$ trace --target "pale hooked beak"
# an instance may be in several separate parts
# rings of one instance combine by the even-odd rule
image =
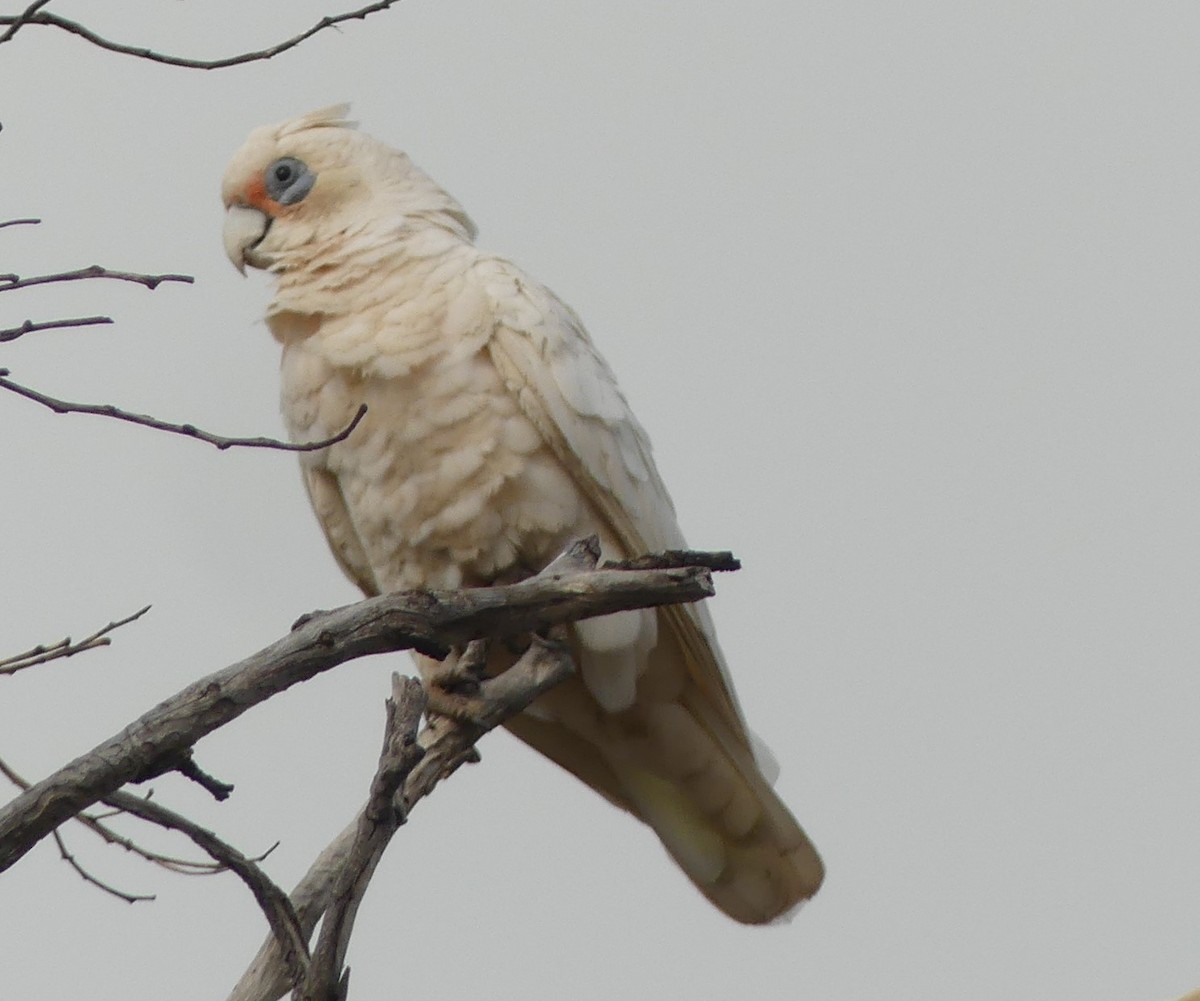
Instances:
[[[223,239],[225,252],[238,271],[244,275],[247,262],[253,266],[262,266],[250,258],[250,253],[264,238],[271,224],[271,218],[260,210],[243,205],[233,204],[228,207],[223,230]]]

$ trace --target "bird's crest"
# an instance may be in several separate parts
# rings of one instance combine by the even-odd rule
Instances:
[[[277,137],[281,138],[310,129],[330,127],[352,129],[357,129],[358,123],[347,118],[351,106],[347,101],[316,110],[283,123],[277,128]]]

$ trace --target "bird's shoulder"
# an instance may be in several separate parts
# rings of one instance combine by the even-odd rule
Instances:
[[[475,278],[491,303],[492,323],[486,349],[510,392],[562,462],[609,521],[617,536],[630,551],[682,546],[672,502],[655,465],[649,437],[630,406],[613,371],[592,340],[578,315],[559,297],[504,258],[480,255],[474,266]]]

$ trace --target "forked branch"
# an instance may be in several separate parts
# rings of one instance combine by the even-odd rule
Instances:
[[[110,623],[78,642],[74,642],[68,637],[53,644],[36,646],[26,651],[0,660],[0,675],[11,675],[28,668],[57,659],[70,657],[82,652],[111,644],[111,639],[108,634],[120,627],[137,620],[151,609],[149,605],[127,617]]]
[[[258,703],[349,660],[375,653],[412,649],[438,657],[477,638],[539,632],[557,624],[618,611],[697,600],[713,594],[711,573],[705,567],[683,567],[661,570],[594,570],[586,574],[557,574],[553,564],[540,574],[512,585],[441,592],[412,591],[385,595],[313,617],[278,641],[246,659],[201,679],[153,708],[125,729],[43,780],[0,810],[0,871],[9,867],[57,826],[153,767],[154,763],[176,755]]]
[[[348,980],[345,956],[356,913],[383,852],[414,806],[464,762],[476,760],[475,743],[571,674],[574,667],[567,643],[552,639],[564,623],[625,610],[694,601],[713,594],[710,565],[729,565],[726,554],[678,552],[632,561],[628,568],[596,567],[600,548],[594,538],[574,544],[539,574],[517,584],[446,592],[413,591],[386,595],[307,617],[286,636],[253,656],[198,681],[158,705],[116,735],[33,786],[14,776],[25,791],[0,811],[0,871],[9,866],[65,821],[75,818],[110,840],[108,830],[86,808],[98,803],[185,834],[221,867],[233,870],[251,889],[272,930],[269,938],[231,996],[231,1001],[266,1001],[292,989],[298,1001],[344,999]],[[204,828],[160,806],[120,790],[121,785],[158,772],[187,755],[198,740],[264,700],[341,663],[364,655],[409,648],[437,658],[460,649],[459,669],[431,678],[428,695],[419,683],[394,678],[383,751],[364,808],[321,855],[289,898],[256,864]],[[491,678],[469,668],[486,655],[486,641],[521,637],[527,648],[511,668]],[[64,846],[63,855],[88,880],[125,899],[134,899],[82,870]],[[436,710],[418,736],[417,725],[426,705]],[[310,956],[308,943],[319,920],[323,930]]]
[[[419,683],[394,677],[384,749],[368,801],[350,825],[321,854],[291,896],[302,931],[308,937],[321,919],[321,932],[305,981],[298,983],[277,935],[268,937],[227,1001],[272,1001],[294,988],[296,1001],[322,1001],[343,996],[348,974],[344,959],[356,913],[377,864],[396,830],[419,802],[471,757],[476,741],[572,674],[574,664],[565,644],[535,638],[526,653],[502,675],[483,681],[468,710],[454,718],[437,714],[430,719],[414,747],[409,738],[415,734],[414,711],[426,701]]]

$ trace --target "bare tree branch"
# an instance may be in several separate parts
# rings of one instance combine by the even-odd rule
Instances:
[[[107,844],[116,845],[160,867],[182,875],[197,876],[211,875],[224,871],[224,866],[216,862],[192,860],[156,852],[136,843],[133,839],[117,833],[101,821],[125,814],[126,810],[118,806],[102,814],[90,814],[83,812],[73,818],[98,836]],[[0,758],[0,773],[24,791],[33,785],[17,773],[4,760]],[[261,854],[253,858],[253,862],[261,862],[278,846],[277,842]],[[105,803],[112,802],[106,798]]]
[[[683,566],[704,566],[713,571],[722,572],[736,571],[741,569],[741,562],[728,551],[703,552],[686,550],[668,550],[660,554],[649,554],[625,560],[608,560],[601,564],[601,568],[622,569],[660,569]]]
[[[173,811],[125,792],[118,791],[105,798],[106,802],[151,823],[184,834],[225,869],[234,872],[248,887],[263,911],[274,935],[283,948],[283,961],[298,982],[304,976],[308,959],[307,936],[302,934],[298,920],[289,898],[255,862],[205,828]]]
[[[320,939],[313,955],[308,986],[297,1001],[317,1001],[332,996],[334,986],[346,983],[342,964],[354,914],[376,865],[394,830],[387,834],[372,817],[381,805],[376,782],[370,802],[322,853],[290,895],[303,929],[309,935],[319,919],[323,919]],[[418,739],[425,753],[405,780],[392,805],[395,817],[405,818],[419,801],[472,756],[476,740],[520,711],[573,672],[574,665],[566,645],[535,638],[530,647],[512,668],[480,685],[480,697],[472,703],[472,714],[457,718],[433,715]],[[294,985],[274,937],[267,938],[227,1001],[274,1001]],[[430,686],[430,706],[438,688]]]
[[[364,403],[346,427],[331,437],[314,442],[292,443],[269,437],[228,437],[214,434],[189,424],[166,422],[150,415],[134,413],[109,404],[74,403],[55,398],[9,379],[9,369],[0,368],[0,387],[39,403],[59,414],[76,413],[104,416],[203,441],[223,450],[235,447],[271,449],[292,452],[317,451],[342,441],[352,433],[365,415],[367,408]],[[72,271],[22,278],[14,273],[0,274],[0,293],[44,284],[93,279],[110,279],[136,283],[152,290],[164,282],[193,283],[192,276],[176,274],[148,274],[116,271],[94,265]],[[27,320],[19,326],[0,330],[0,343],[11,341],[36,330],[111,324],[113,319],[103,316],[41,321]],[[29,24],[28,17],[53,16],[37,13],[35,4],[19,17]],[[31,218],[12,220],[0,225],[35,224],[41,220]],[[16,27],[10,27],[7,38],[14,33]],[[7,23],[0,17],[0,24]]]
[[[86,870],[73,854],[67,848],[64,840],[59,832],[57,830],[50,832],[59,850],[61,858],[86,882],[98,888],[104,892],[130,903],[150,901],[156,899],[154,895],[145,895],[129,893],[121,890],[101,880]]]
[[[0,43],[9,41],[22,26],[37,25],[54,27],[75,35],[103,49],[171,66],[209,70],[270,59],[299,45],[317,33],[349,20],[362,20],[374,13],[387,10],[399,0],[380,0],[352,11],[324,17],[311,27],[295,36],[264,49],[211,60],[193,59],[155,52],[149,48],[131,45],[106,39],[80,23],[40,9],[50,0],[38,0],[19,15],[0,15],[0,26],[9,25],[8,31],[0,38]]]
[[[305,937],[310,936],[328,907],[350,851],[358,833],[359,815],[323,850],[291,893],[290,897]],[[289,978],[275,936],[269,935],[226,1001],[267,1001],[278,998],[295,985]]]
[[[232,784],[222,782],[199,767],[195,762],[192,748],[188,747],[174,753],[166,754],[150,763],[146,769],[133,776],[131,781],[141,783],[171,772],[176,772],[205,789],[218,803],[226,800],[235,788]]]
[[[92,265],[78,270],[23,278],[13,273],[0,274],[0,292],[5,292],[45,284],[82,280],[101,279],[110,279],[139,284],[152,291],[165,282],[194,284],[194,277],[180,274],[163,274],[155,275],[130,272],[113,271],[98,265]]]
[[[4,221],[0,221],[0,229],[12,226],[25,225],[38,225],[43,221],[39,218],[19,218]]]
[[[85,881],[95,886],[104,892],[130,903],[155,899],[153,895],[140,895],[128,893],[120,890],[94,876],[82,866],[74,855],[68,850],[60,831],[54,830],[52,835],[62,859]],[[22,789],[29,789],[31,785],[0,758],[0,773]],[[89,818],[85,813],[73,818],[106,836],[110,831],[99,823],[88,824]],[[130,849],[142,855],[141,848],[130,842]]]
[[[295,980],[285,954],[281,959],[296,989],[296,1001],[319,1001],[338,996],[339,985],[345,985],[344,961],[357,911],[375,869],[393,835],[406,818],[401,801],[397,803],[397,793],[426,753],[417,740],[417,731],[426,702],[424,690],[419,681],[392,674],[392,698],[387,700],[384,744],[367,803],[359,817],[354,841],[332,893],[334,903],[325,913],[320,937],[305,978],[301,981]]]
[[[154,851],[139,844],[131,838],[118,834],[102,822],[102,816],[81,813],[74,818],[102,838],[106,843],[118,846],[161,868],[177,874],[188,876],[211,876],[225,871],[227,867],[217,861],[189,859]],[[258,863],[268,857],[280,843],[276,842],[257,856],[251,857],[251,861]],[[123,815],[129,812],[116,806],[102,815],[106,819]],[[114,801],[111,797],[101,801],[107,804]]]
[[[6,32],[0,36],[0,44],[9,41],[24,24],[28,23],[29,18],[38,12],[42,8],[48,5],[51,0],[35,0],[23,12],[14,19]]]
[[[38,403],[59,414],[77,413],[102,416],[196,439],[212,445],[222,451],[233,447],[269,449],[292,452],[316,451],[345,440],[357,427],[367,412],[367,404],[362,404],[348,425],[332,437],[313,442],[291,443],[268,437],[224,437],[188,424],[179,424],[163,421],[150,415],[134,413],[109,404],[89,404],[64,401],[17,383],[8,378],[10,370],[0,367],[0,389],[5,389]]]
[[[0,660],[0,675],[11,675],[30,667],[56,659],[70,657],[81,652],[103,646],[110,645],[111,641],[107,634],[122,626],[137,620],[151,609],[149,605],[123,619],[112,622],[77,643],[72,643],[70,636],[50,646],[38,645],[25,652]]]
[[[270,697],[346,661],[371,654],[412,648],[436,657],[479,637],[527,634],[564,622],[631,609],[697,600],[713,594],[710,571],[700,566],[648,571],[597,570],[584,574],[541,574],[512,585],[447,592],[425,591],[400,592],[369,599],[320,615],[258,653],[198,681],[153,708],[128,727],[27,790],[0,811],[0,871],[12,865],[53,829],[134,778]]]
[[[316,442],[292,443],[264,436],[246,437],[229,437],[217,435],[191,425],[163,421],[150,415],[134,413],[109,404],[74,403],[58,399],[7,379],[10,370],[0,368],[0,387],[39,403],[60,414],[73,413],[99,415],[201,440],[223,450],[234,447],[261,448],[293,452],[316,451],[340,442],[351,434],[365,415],[367,408],[364,403],[346,428],[331,437]],[[140,284],[153,291],[163,282],[193,283],[192,276],[173,274],[149,274],[115,271],[95,265],[73,271],[22,278],[16,274],[0,274],[0,293],[44,284],[91,279],[112,279]],[[110,317],[95,316],[38,322],[28,319],[18,326],[0,330],[0,343],[11,341],[33,331],[97,325],[114,323]],[[0,225],[35,224],[41,220],[31,218],[11,220]],[[39,5],[33,5],[20,17],[25,18]],[[16,29],[10,28],[8,38]]]
[[[139,899],[102,882],[79,865],[54,828],[72,816],[107,838],[111,834],[97,818],[81,811],[97,802],[185,834],[221,865],[234,871],[249,886],[271,927],[270,939],[232,997],[277,997],[291,985],[298,1001],[338,1001],[346,996],[349,973],[344,962],[357,911],[382,854],[411,809],[441,781],[474,756],[474,743],[574,671],[568,646],[536,634],[566,622],[627,609],[695,600],[712,594],[710,554],[673,553],[641,562],[637,569],[595,568],[599,545],[592,539],[574,544],[540,574],[514,585],[449,592],[410,592],[385,596],[312,616],[290,634],[254,656],[199,681],[151,710],[120,733],[33,787],[17,778],[26,791],[0,812],[0,870],[13,863],[48,832],[60,843],[60,854],[88,881],[126,900]],[[514,666],[493,679],[467,669],[431,679],[430,705],[440,708],[417,737],[417,725],[427,701],[419,682],[394,679],[384,746],[366,805],[353,823],[320,857],[289,899],[253,861],[190,820],[118,788],[123,783],[178,766],[196,740],[274,694],[349,659],[371,653],[410,648],[435,656],[463,647],[465,661],[487,659],[483,637],[525,636],[530,645]],[[307,943],[319,919],[323,928],[310,960]]]
[[[0,343],[11,341],[31,332],[52,329],[71,328],[98,325],[108,325],[114,322],[112,318],[104,316],[94,316],[90,317],[74,318],[38,322],[28,319],[16,327],[0,330]]]

